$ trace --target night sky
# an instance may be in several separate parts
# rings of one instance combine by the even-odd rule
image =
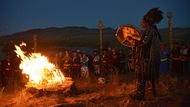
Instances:
[[[157,26],[160,28],[167,28],[167,19],[166,15],[168,11],[173,11],[173,27],[190,27],[190,4],[189,0],[0,0],[0,35],[5,35],[36,28],[58,27],[75,26],[85,26],[91,28],[96,28],[99,19],[101,18],[105,27],[117,28],[117,26],[125,24],[131,24],[137,26],[135,27],[140,27],[140,22],[144,14],[150,9],[154,7],[159,7],[164,13],[164,18],[162,22]]]

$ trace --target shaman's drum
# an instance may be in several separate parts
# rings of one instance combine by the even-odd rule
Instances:
[[[138,29],[131,25],[123,25],[119,27],[118,28],[116,32],[116,37],[119,42],[123,45],[129,47],[134,47],[135,45],[135,41],[139,41],[141,38],[142,34],[140,33]]]

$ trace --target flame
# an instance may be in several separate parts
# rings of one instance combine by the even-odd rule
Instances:
[[[22,46],[26,46],[26,44],[27,43],[23,42],[19,45]]]
[[[19,46],[15,45],[16,50],[15,51],[18,57],[22,59],[21,60],[20,66],[19,66],[22,71],[22,73],[27,75],[28,77],[28,81],[26,85],[26,87],[33,87],[39,89],[41,89],[53,87],[57,86],[62,85],[65,80],[65,78],[60,69],[56,68],[54,64],[50,63],[47,58],[48,57],[43,56],[39,53],[32,53],[28,56],[25,55],[25,51],[24,53]]]

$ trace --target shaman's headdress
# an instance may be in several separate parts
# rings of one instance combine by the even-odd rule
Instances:
[[[163,18],[162,14],[163,12],[157,8],[153,8],[151,9],[143,16],[143,20],[149,24],[152,25],[159,23]]]

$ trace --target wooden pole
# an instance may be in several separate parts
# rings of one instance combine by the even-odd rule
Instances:
[[[33,42],[34,44],[33,43],[34,52],[38,51],[37,50],[37,35],[34,35],[33,38]]]
[[[172,27],[172,16],[173,16],[172,12],[168,12],[167,14],[168,20],[168,42],[170,50],[173,48],[173,40]]]
[[[100,51],[99,49],[100,53],[100,57],[99,55],[100,59],[100,73],[102,69],[102,53],[103,45],[102,41],[103,39],[103,35],[101,34],[103,34],[102,30],[103,28],[103,24],[101,18],[98,23],[99,30],[100,38]]]

